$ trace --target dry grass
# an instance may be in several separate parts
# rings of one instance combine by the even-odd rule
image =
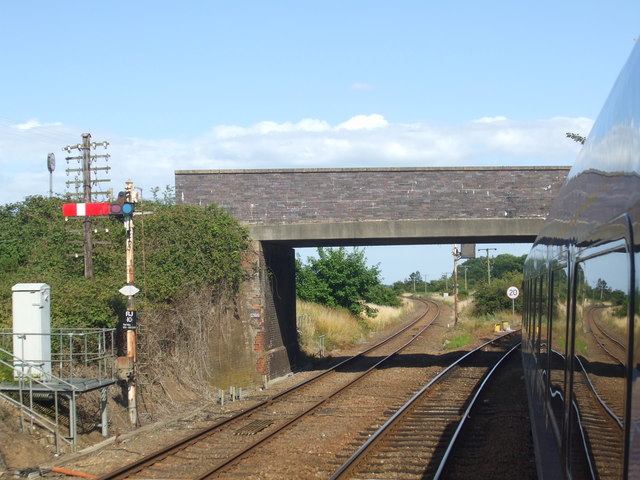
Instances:
[[[345,348],[365,341],[369,333],[381,330],[395,322],[404,319],[413,309],[413,304],[405,299],[402,306],[397,308],[369,305],[379,311],[375,318],[370,318],[365,316],[357,317],[344,310],[335,309],[316,304],[297,300],[298,319],[297,320],[300,346],[304,352],[310,355],[317,355],[320,351],[323,340],[326,351]]]
[[[298,317],[297,321],[300,345],[303,351],[314,356],[320,351],[321,343],[321,337],[324,337],[324,345],[327,350],[339,349],[364,340],[363,332],[356,317],[343,310],[339,310],[308,302],[297,300],[297,307]]]
[[[409,314],[415,310],[414,303],[403,297],[403,304],[399,307],[394,307],[373,305],[369,305],[377,310],[377,314],[375,318],[366,317],[365,315],[361,315],[361,320],[365,322],[371,331],[379,331],[400,320],[404,319]]]
[[[506,311],[498,312],[492,315],[487,315],[479,317],[472,315],[473,307],[473,301],[470,299],[460,303],[459,318],[458,324],[445,332],[442,338],[443,345],[448,349],[452,349],[462,347],[470,343],[477,338],[483,338],[492,336],[495,332],[496,324],[514,329],[520,327],[521,316],[516,313],[515,318],[510,311]]]

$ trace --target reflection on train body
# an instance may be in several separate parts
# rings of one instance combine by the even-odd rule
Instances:
[[[582,150],[525,265],[523,332],[523,357],[540,478],[640,479],[640,356],[639,289],[636,272],[640,258],[640,86],[640,47],[636,45]]]

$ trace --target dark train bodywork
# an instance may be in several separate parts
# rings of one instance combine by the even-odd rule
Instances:
[[[637,272],[640,261],[640,46],[636,44],[579,155],[525,264],[523,331],[523,362],[528,393],[539,477],[544,480],[552,478],[640,479],[640,295]]]

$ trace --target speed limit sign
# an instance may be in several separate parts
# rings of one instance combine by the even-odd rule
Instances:
[[[513,300],[517,299],[519,296],[519,289],[515,286],[510,286],[507,290],[507,297]]]

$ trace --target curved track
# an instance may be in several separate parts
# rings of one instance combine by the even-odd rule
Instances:
[[[608,332],[598,319],[600,317],[595,313],[604,311],[608,307],[593,307],[586,315],[588,322],[590,332],[594,339],[602,350],[612,359],[621,365],[626,365],[627,348],[623,343]]]
[[[424,312],[414,321],[392,336],[363,352],[342,362],[330,369],[262,402],[248,410],[216,424],[181,441],[145,457],[138,461],[101,477],[102,480],[113,479],[202,479],[220,476],[232,465],[241,465],[242,459],[257,450],[260,445],[270,442],[282,432],[293,429],[304,418],[321,411],[330,401],[381,368],[391,363],[398,353],[408,348],[433,322],[439,316],[439,307],[433,302],[424,302]]]

